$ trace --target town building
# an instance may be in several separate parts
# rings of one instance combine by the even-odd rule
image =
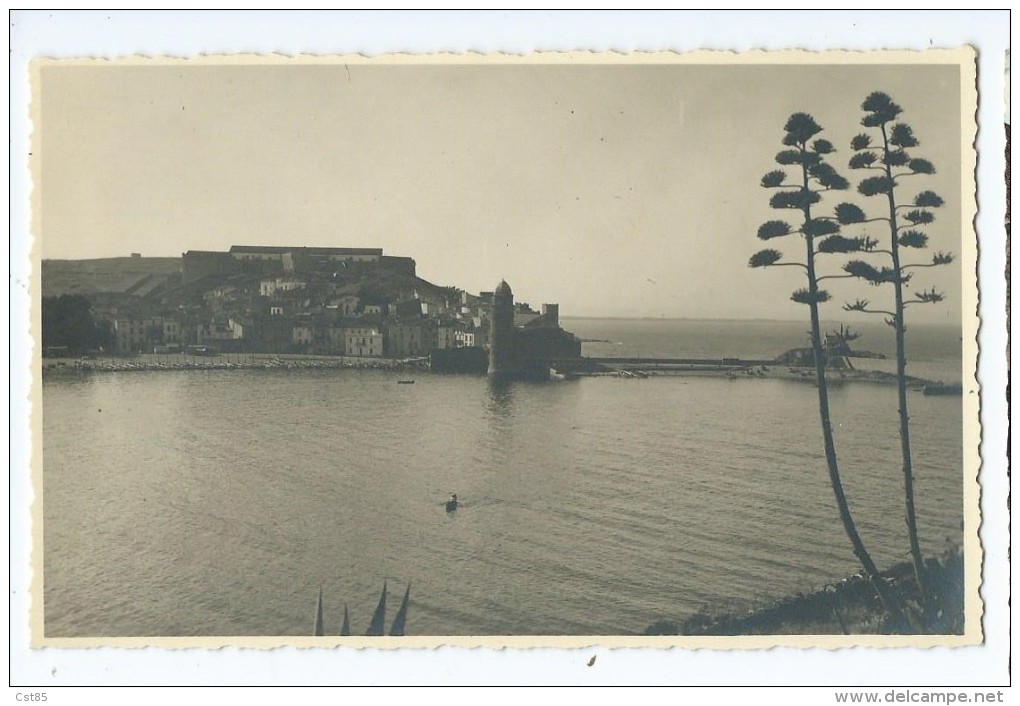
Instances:
[[[326,323],[321,327],[322,333],[321,339],[324,346],[323,354],[328,355],[346,355],[346,329],[342,324],[336,323]]]
[[[384,336],[378,327],[370,326],[360,326],[345,329],[345,350],[344,355],[358,357],[382,357],[384,353]]]
[[[230,318],[226,320],[212,320],[199,323],[196,330],[196,344],[215,347],[221,350],[238,350],[244,335],[244,326],[239,319]]]
[[[352,294],[345,295],[331,298],[327,303],[326,308],[335,310],[340,314],[344,316],[353,316],[359,312],[360,302],[360,297]]]
[[[313,326],[309,323],[295,323],[292,328],[292,342],[298,352],[309,352],[314,340],[314,331]]]
[[[291,292],[296,290],[305,289],[306,283],[302,280],[291,278],[278,278],[271,279],[263,279],[260,283],[260,296],[267,297],[273,297],[279,292]]]
[[[435,325],[429,329],[429,338],[430,350],[437,349],[443,350],[457,347],[457,341],[456,337],[457,329],[452,323],[441,321],[437,321]]]
[[[389,356],[398,358],[415,357],[429,354],[429,344],[427,326],[424,321],[415,321],[391,324],[386,327],[387,351]]]
[[[140,317],[136,318],[118,318],[113,321],[114,337],[114,352],[121,354],[143,352],[152,352],[157,346],[172,345],[179,345],[182,341],[182,326],[178,320],[164,317]]]

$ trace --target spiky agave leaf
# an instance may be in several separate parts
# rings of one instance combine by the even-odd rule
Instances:
[[[911,229],[902,232],[898,238],[899,244],[905,247],[918,248],[922,248],[926,247],[928,240],[928,236],[920,231]]]
[[[833,331],[829,334],[843,343],[847,343],[859,339],[861,335],[860,333],[852,331],[850,327],[840,324],[840,327],[838,331]]]
[[[935,167],[930,161],[920,158],[911,159],[908,164],[908,168],[913,172],[917,174],[925,174],[930,175],[935,173]]]
[[[903,218],[915,225],[932,223],[935,219],[934,214],[930,211],[915,209],[905,214]]]
[[[871,138],[868,134],[860,133],[851,139],[851,149],[858,151],[866,149],[871,145]]]
[[[835,211],[837,220],[840,224],[845,225],[860,223],[866,220],[866,216],[862,209],[854,204],[846,202],[837,205]]]
[[[939,251],[934,254],[932,260],[932,265],[938,265],[949,264],[954,261],[954,256],[950,253]]]
[[[795,144],[806,144],[811,138],[822,130],[812,116],[806,113],[800,112],[792,114],[784,126],[784,130],[787,136],[795,141]]]
[[[935,192],[928,190],[916,195],[913,202],[913,205],[920,208],[936,208],[944,205],[944,200]]]
[[[829,140],[823,139],[817,139],[812,144],[812,148],[815,153],[820,154],[828,154],[835,151],[835,147]]]
[[[870,303],[869,300],[863,299],[857,299],[855,302],[844,302],[843,309],[847,311],[855,311],[866,312]]]
[[[774,249],[764,249],[751,256],[748,263],[748,267],[755,268],[767,267],[778,262],[782,259],[782,253]]]
[[[858,186],[859,193],[866,196],[870,196],[887,193],[892,189],[894,185],[892,180],[884,176],[873,176],[862,180]]]
[[[820,201],[820,195],[810,190],[801,189],[797,191],[785,191],[774,194],[770,200],[770,204],[772,208],[781,209],[799,209],[803,210],[812,205]]]
[[[791,226],[786,222],[778,220],[772,220],[761,225],[758,230],[757,235],[758,239],[766,240],[787,235],[791,233]]]
[[[866,235],[861,237],[862,242],[861,249],[863,251],[869,252],[874,250],[880,242],[877,240]]]
[[[876,162],[878,158],[876,154],[870,151],[861,151],[851,157],[848,164],[851,169],[860,169],[870,167]]]
[[[934,287],[930,290],[922,290],[921,292],[915,293],[915,297],[914,301],[926,303],[936,303],[944,300],[944,294],[937,291]]]
[[[802,288],[793,292],[790,299],[801,304],[822,303],[828,301],[830,297],[829,293],[825,290],[818,290],[813,293],[808,289]]]
[[[764,175],[761,180],[761,186],[768,188],[773,188],[781,186],[787,175],[785,171],[779,170],[773,170]]]
[[[904,148],[914,147],[920,144],[913,134],[912,128],[908,125],[904,123],[896,123],[892,128],[890,133],[889,142],[897,147]]]
[[[805,222],[802,227],[802,231],[806,236],[813,237],[829,235],[839,232],[839,225],[830,220],[824,219],[812,219]]]

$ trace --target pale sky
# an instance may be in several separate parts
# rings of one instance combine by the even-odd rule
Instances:
[[[806,310],[788,299],[804,278],[795,268],[748,269],[747,258],[761,247],[779,247],[791,260],[804,250],[796,237],[762,243],[754,235],[763,220],[796,218],[797,212],[772,210],[758,180],[775,165],[786,119],[797,110],[811,113],[838,150],[828,161],[854,184],[867,174],[846,169],[850,138],[860,130],[860,104],[871,91],[884,90],[900,104],[921,145],[911,152],[935,163],[938,174],[905,181],[904,197],[931,188],[948,201],[929,227],[930,249],[910,254],[926,262],[934,250],[961,251],[959,72],[957,66],[779,65],[270,65],[47,65],[41,70],[40,176],[42,258],[92,258],[128,255],[177,256],[188,249],[225,250],[234,244],[374,247],[416,260],[420,277],[477,292],[507,279],[520,301],[561,303],[561,315],[799,319]],[[947,302],[910,309],[912,321],[959,321],[960,267],[918,270],[915,286],[945,289]],[[892,297],[855,280],[832,281],[825,318],[855,320],[838,309],[844,299]],[[854,189],[828,196],[825,204],[856,200],[869,214],[882,215],[882,198],[860,199]],[[836,272],[843,258],[826,260],[823,267]]]

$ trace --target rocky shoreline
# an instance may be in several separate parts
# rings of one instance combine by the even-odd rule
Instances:
[[[42,363],[43,374],[63,374],[190,370],[272,370],[351,369],[401,370],[421,368],[422,362],[394,359],[262,354],[226,354],[214,357],[152,354],[128,358],[63,359],[44,359]]]
[[[855,574],[806,594],[800,593],[745,611],[699,611],[681,620],[660,620],[645,629],[644,635],[675,635],[698,636],[892,634],[887,622],[887,616],[870,581],[860,574]],[[959,635],[964,633],[964,566],[962,553],[956,548],[942,557],[927,559],[927,582],[933,617],[925,631],[931,634]],[[893,588],[906,598],[908,607],[915,611],[918,604],[912,564],[903,561],[882,574]]]

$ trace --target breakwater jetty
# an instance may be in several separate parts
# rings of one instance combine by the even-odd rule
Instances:
[[[688,358],[585,358],[594,364],[624,369],[628,367],[657,368],[661,369],[698,367],[709,368],[730,368],[739,369],[744,368],[777,365],[776,361],[772,359],[755,359],[721,358],[704,359]]]
[[[731,380],[754,378],[767,378],[791,380],[814,383],[817,375],[813,366],[793,365],[773,359],[707,358],[649,358],[623,357],[615,358],[585,357],[577,359],[551,362],[551,367],[559,373],[570,377],[583,376],[610,376],[630,378],[644,378],[658,376],[693,376],[724,377]],[[827,369],[827,380],[832,383],[855,381],[881,383],[896,383],[896,374],[881,371],[856,368],[840,358],[840,363]],[[908,385],[914,389],[922,389],[936,383],[920,378],[908,377]]]

